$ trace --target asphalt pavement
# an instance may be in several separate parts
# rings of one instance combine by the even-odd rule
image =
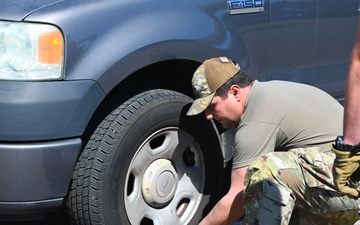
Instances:
[[[15,222],[8,222],[0,221],[0,225],[70,225],[70,223],[68,219],[67,218],[65,210],[59,210],[59,211],[52,213],[50,213],[48,217],[44,220],[31,221]],[[353,224],[354,225],[360,225],[360,220]],[[238,222],[233,225],[241,225],[241,221]]]
[[[25,221],[19,222],[21,221],[14,222],[4,221],[0,221],[0,225],[70,225],[70,223],[66,215],[66,213],[64,209],[62,209],[60,210],[55,212],[49,213],[49,214],[46,219],[42,220],[30,221]]]

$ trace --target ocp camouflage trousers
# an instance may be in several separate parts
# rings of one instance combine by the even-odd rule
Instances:
[[[267,154],[252,163],[248,168],[245,180],[244,199],[245,217],[241,225],[306,225],[351,225],[360,219],[359,212],[360,206],[360,200],[356,199],[350,198],[335,190],[333,179],[332,170],[335,155],[331,150],[324,152],[316,147],[295,149],[285,152],[276,152]]]

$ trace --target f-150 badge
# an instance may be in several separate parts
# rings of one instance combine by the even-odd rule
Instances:
[[[259,12],[263,12],[264,10],[264,1],[262,0],[229,0],[228,2],[228,6],[229,12],[231,15],[235,14],[254,13]]]

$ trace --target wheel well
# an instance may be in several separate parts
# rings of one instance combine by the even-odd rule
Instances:
[[[126,85],[130,85],[139,89],[146,90],[158,88],[168,89],[176,91],[193,97],[193,92],[191,86],[191,79],[194,72],[200,63],[188,60],[168,60],[170,61],[159,62],[141,69],[131,75],[119,85],[121,86]]]
[[[85,145],[96,128],[107,115],[116,108],[130,98],[138,93],[153,89],[157,89],[159,88],[173,90],[189,96],[193,98],[194,97],[191,85],[191,79],[194,72],[200,64],[199,62],[188,60],[169,60],[150,65],[141,69],[130,75],[120,83],[108,94],[106,96],[92,117],[82,137],[83,145]]]

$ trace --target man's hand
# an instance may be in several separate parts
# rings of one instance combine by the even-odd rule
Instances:
[[[360,161],[360,152],[359,152],[355,154],[351,155],[351,153],[347,151],[341,151],[336,149],[332,147],[333,150],[336,154],[336,158],[334,162],[334,167],[333,171],[334,177],[334,183],[336,188],[341,192],[351,197],[359,198],[359,192],[354,188],[349,187],[347,184],[350,177],[359,167]]]
[[[206,217],[200,223],[200,225],[229,225],[233,224],[244,215],[244,209],[242,204],[243,198],[243,188],[245,176],[248,167],[243,167],[241,168],[233,169],[231,175],[231,184],[230,189],[226,195],[220,200]]]

